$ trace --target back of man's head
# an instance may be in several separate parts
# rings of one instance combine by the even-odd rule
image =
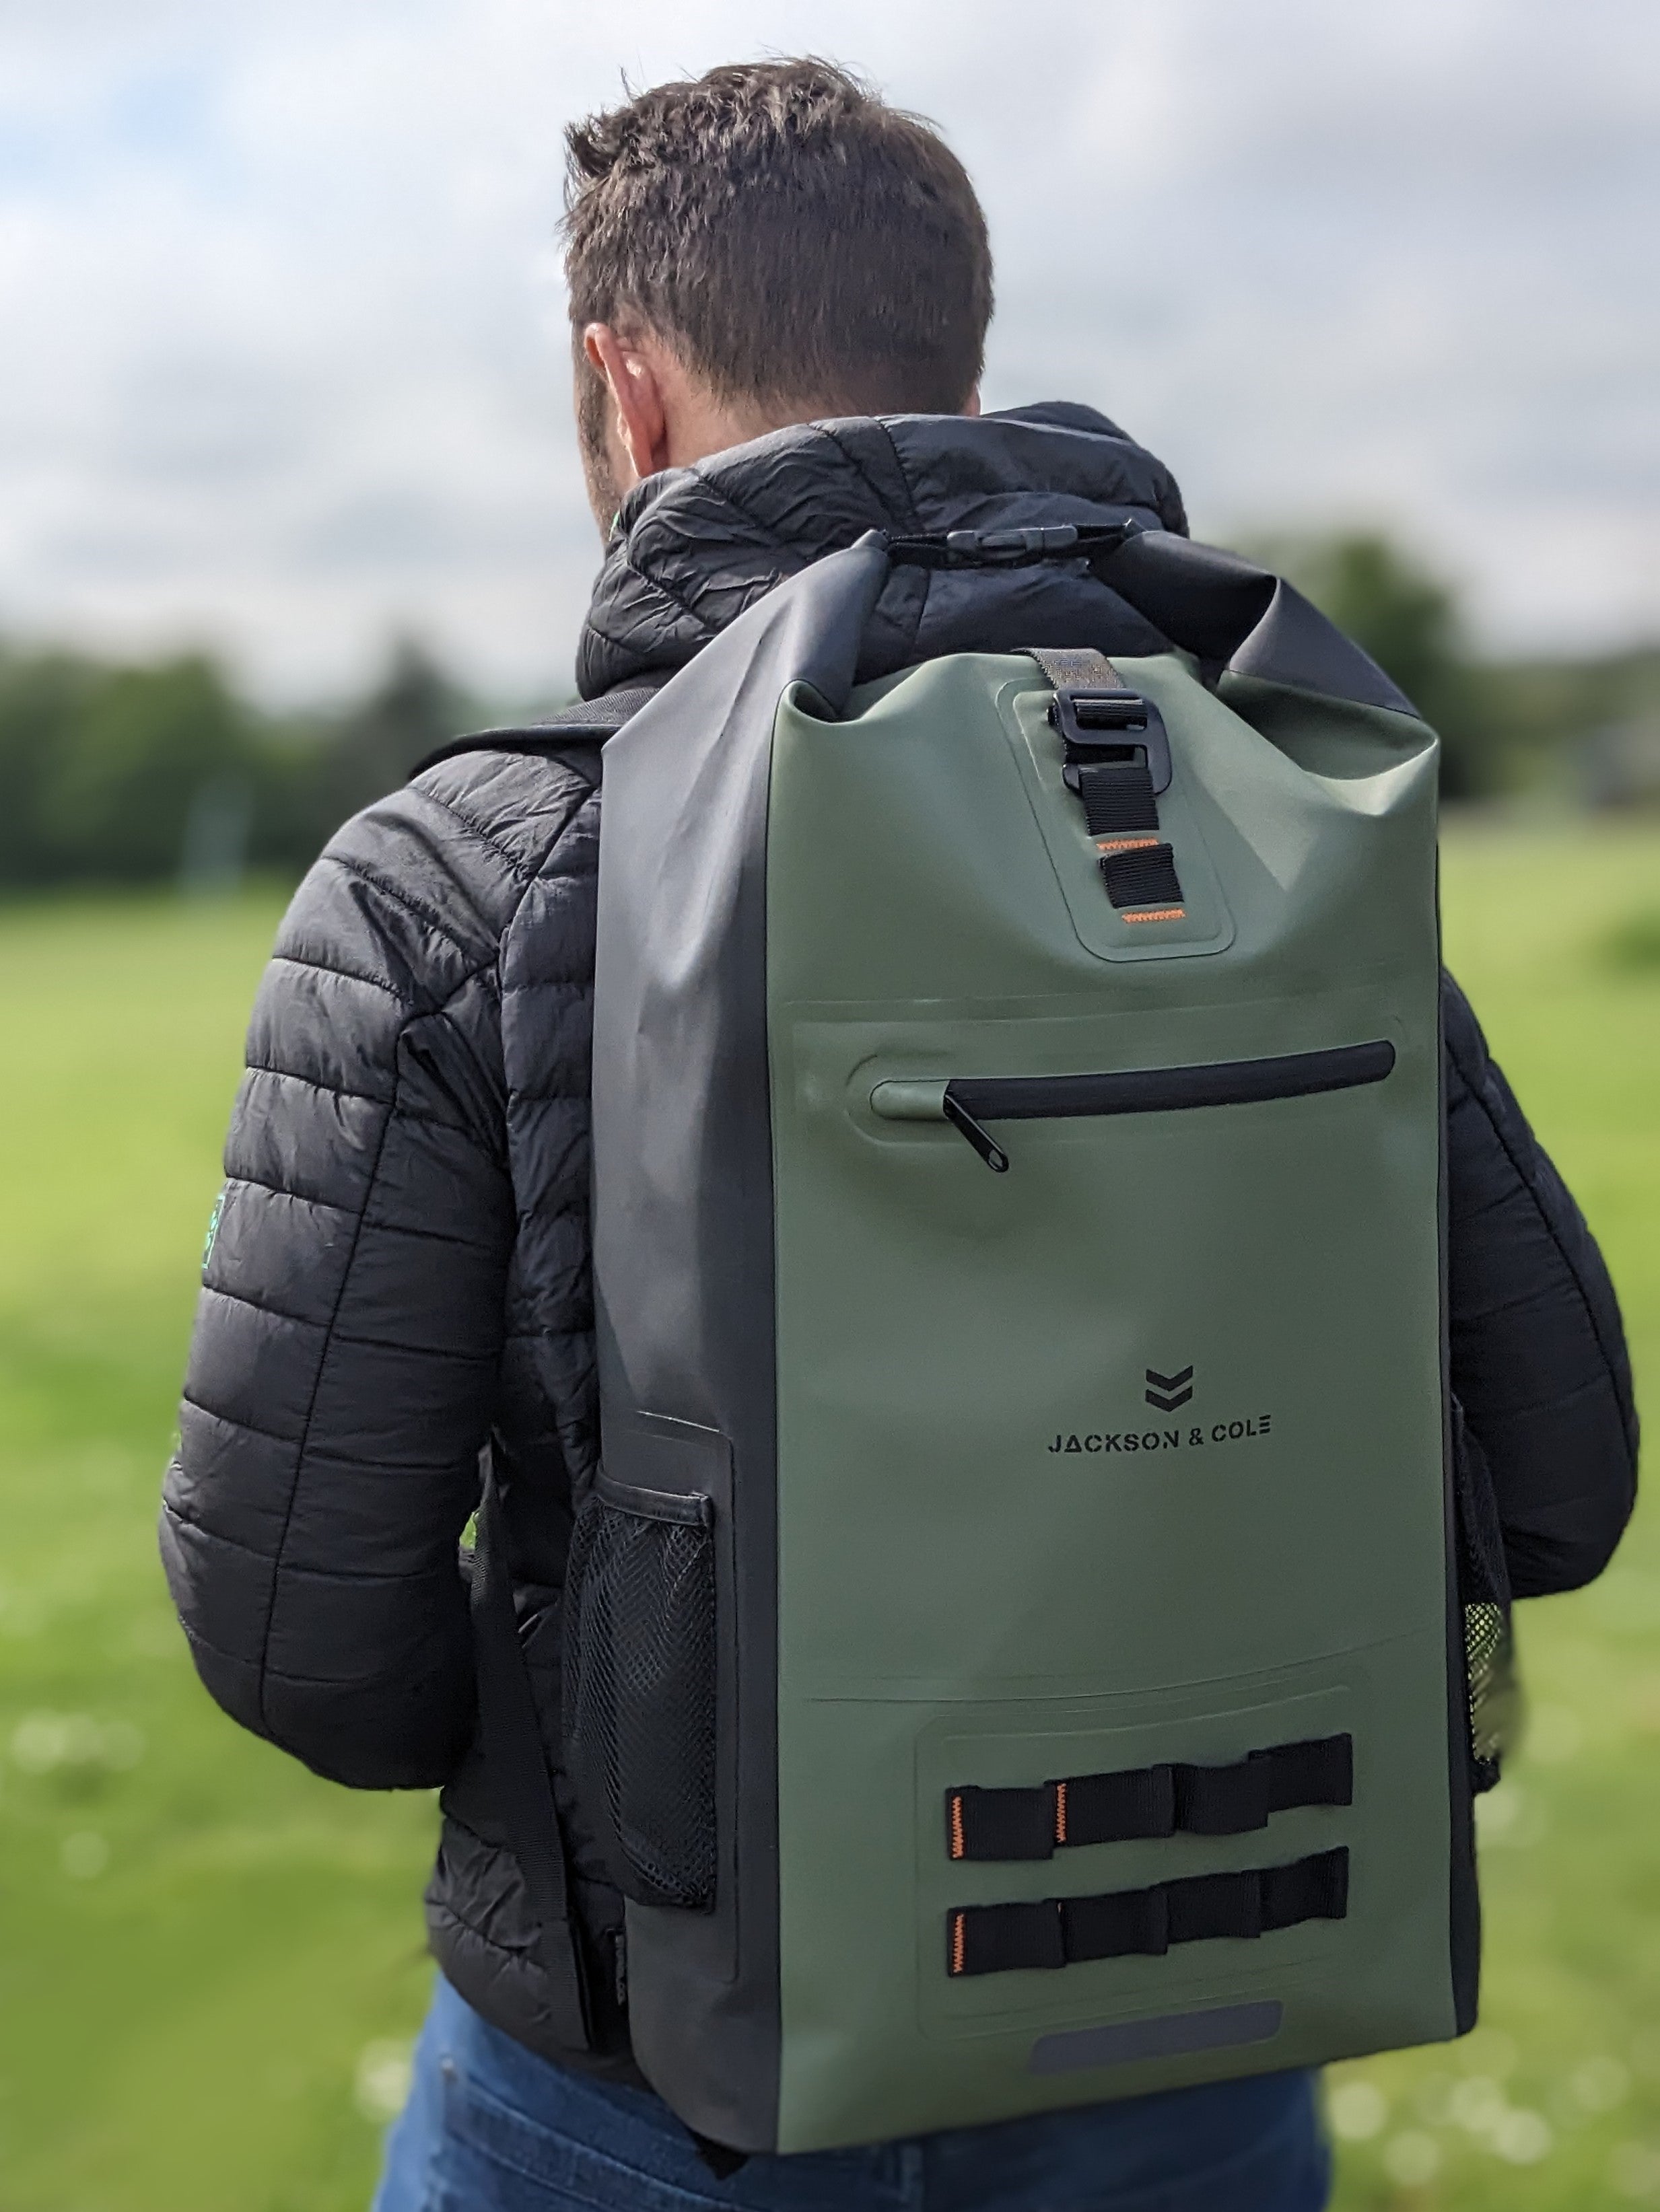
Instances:
[[[596,323],[654,333],[719,399],[756,420],[784,422],[836,414],[961,411],[977,385],[992,304],[991,262],[983,215],[964,167],[926,123],[887,105],[849,74],[822,59],[803,58],[719,67],[696,81],[660,85],[568,131],[567,268],[575,331]]]

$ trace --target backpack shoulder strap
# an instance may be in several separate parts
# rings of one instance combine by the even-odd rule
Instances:
[[[615,690],[589,702],[578,702],[533,723],[496,726],[463,735],[429,752],[410,772],[410,779],[442,763],[471,752],[494,751],[557,759],[597,787],[599,781],[599,748],[654,696],[663,679]]]
[[[538,1723],[532,1685],[518,1629],[499,1493],[488,1449],[481,1459],[482,1482],[471,1587],[480,1736],[495,1808],[519,1869],[536,1929],[536,1957],[543,1972],[547,2009],[558,2040],[575,2051],[591,2050],[594,2043],[593,2010],[582,1945],[571,1898],[567,1847]]]
[[[532,1682],[519,1632],[502,1505],[489,1449],[482,1455],[477,1547],[470,1573],[480,1736],[495,1808],[519,1869],[537,1930],[536,1955],[543,1973],[547,2008],[558,2040],[575,2052],[595,2048],[594,2002],[571,1891],[568,1847],[547,1762]],[[456,738],[427,756],[411,775],[469,752],[506,752],[558,760],[597,788],[601,780],[601,747],[660,687],[656,682],[615,690],[592,702],[579,702],[536,723],[487,729]]]

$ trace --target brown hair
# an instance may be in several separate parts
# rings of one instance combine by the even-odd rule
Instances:
[[[993,298],[991,260],[983,214],[964,167],[926,122],[889,106],[846,70],[808,58],[723,66],[695,81],[661,85],[569,128],[565,234],[572,321],[649,327],[726,401],[828,413],[955,412],[966,403],[980,374]]]

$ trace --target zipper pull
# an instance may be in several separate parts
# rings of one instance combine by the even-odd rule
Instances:
[[[1001,1174],[1008,1171],[1010,1162],[1008,1157],[983,1127],[967,1112],[947,1087],[941,1100],[941,1110],[946,1120],[960,1133],[992,1171]]]
[[[885,1120],[938,1121],[942,1120],[956,1128],[994,1173],[1006,1173],[1011,1164],[1007,1155],[979,1122],[952,1097],[949,1083],[935,1079],[887,1079],[878,1084],[870,1095],[872,1111]]]

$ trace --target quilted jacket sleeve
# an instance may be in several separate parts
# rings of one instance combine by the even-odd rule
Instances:
[[[1462,994],[1449,977],[1443,994],[1447,1056],[1451,1386],[1491,1469],[1512,1594],[1523,1598],[1572,1589],[1592,1579],[1609,1560],[1635,1504],[1638,1432],[1630,1371],[1617,1300],[1599,1251],[1582,1214],[1532,1133]]]
[[[335,1780],[367,1787],[429,1786],[448,1777],[471,1735],[474,1700],[469,1627],[457,1542],[476,1500],[477,1460],[495,1394],[514,1209],[504,1157],[497,945],[534,866],[468,824],[419,785],[370,810],[340,832],[295,896],[256,1004],[186,1376],[179,1451],[166,1484],[161,1537],[168,1577],[202,1680],[231,1716]]]

